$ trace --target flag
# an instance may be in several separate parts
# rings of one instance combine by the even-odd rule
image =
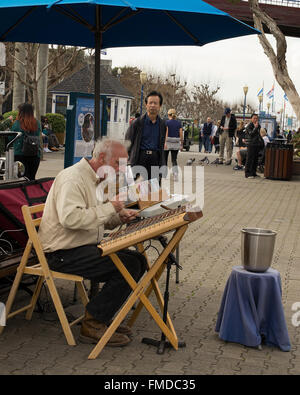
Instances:
[[[284,100],[289,101],[285,92],[284,96]]]
[[[269,99],[274,98],[274,84],[271,89],[267,94],[267,96]]]
[[[258,96],[264,95],[263,94],[263,88],[261,88],[257,95]]]

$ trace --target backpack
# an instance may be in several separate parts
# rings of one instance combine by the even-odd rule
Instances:
[[[39,136],[35,136],[31,134],[24,132],[23,147],[22,151],[24,156],[37,156],[40,148],[40,141]]]

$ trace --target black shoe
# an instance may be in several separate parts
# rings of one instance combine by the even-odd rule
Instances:
[[[243,170],[243,166],[235,165],[237,166],[233,167],[233,170]]]

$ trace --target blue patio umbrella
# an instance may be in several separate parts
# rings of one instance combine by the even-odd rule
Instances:
[[[0,41],[58,44],[95,48],[95,140],[100,134],[100,56],[101,48],[144,46],[169,46],[180,45],[200,46],[207,43],[228,38],[261,33],[231,16],[200,0],[102,0],[0,0]]]

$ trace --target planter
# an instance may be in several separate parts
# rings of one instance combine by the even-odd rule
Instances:
[[[300,175],[300,160],[293,160],[293,175]]]
[[[65,133],[55,133],[56,136],[58,140],[60,145],[63,145],[65,142]]]

